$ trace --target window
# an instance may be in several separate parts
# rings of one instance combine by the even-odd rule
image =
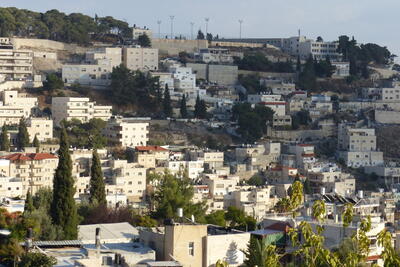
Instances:
[[[192,256],[194,256],[194,242],[189,242],[189,246],[188,247],[189,251],[189,255]]]

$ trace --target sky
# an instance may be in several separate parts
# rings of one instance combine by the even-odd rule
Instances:
[[[205,17],[209,18],[208,31],[221,37],[232,38],[239,38],[239,19],[243,20],[242,27],[242,37],[288,37],[297,35],[300,28],[301,34],[313,39],[321,35],[324,40],[337,40],[338,35],[354,36],[357,41],[363,43],[372,42],[383,46],[387,46],[392,53],[400,55],[400,35],[398,29],[397,16],[399,16],[400,0],[336,0],[332,1],[320,0],[280,0],[276,1],[264,0],[109,0],[0,0],[0,7],[7,7],[12,6],[42,12],[52,9],[57,9],[66,13],[78,12],[93,16],[105,16],[109,15],[135,25],[151,27],[154,33],[158,33],[157,21],[161,19],[161,31],[164,35],[170,32],[170,15],[174,15],[174,33],[190,35],[190,22],[194,22],[194,29],[195,33],[200,27],[205,32]]]

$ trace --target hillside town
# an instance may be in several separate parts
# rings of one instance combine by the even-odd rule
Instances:
[[[40,13],[14,8],[0,8],[0,257],[0,266],[109,266],[162,267],[400,266],[400,100],[400,68],[393,53],[379,44],[357,42],[356,38],[343,35],[333,40],[324,40],[322,36],[306,37],[299,30],[297,35],[253,38],[224,38],[207,30],[208,25],[187,36],[172,33],[165,35],[156,29],[135,25],[109,17],[91,17],[76,13],[68,15],[56,10]],[[53,21],[69,21],[71,32],[55,26]],[[11,26],[10,16],[21,24]],[[36,25],[25,34],[26,25]],[[38,22],[48,30],[38,29]]]

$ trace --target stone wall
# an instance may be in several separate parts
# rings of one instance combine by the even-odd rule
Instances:
[[[16,49],[27,49],[43,51],[67,51],[71,53],[83,54],[84,53],[89,49],[87,48],[78,46],[77,44],[70,44],[44,39],[38,39],[18,38],[12,38],[11,40]]]
[[[152,39],[152,47],[155,48],[159,49],[159,52],[162,56],[162,54],[167,55],[178,55],[180,51],[181,52],[185,52],[190,53],[196,52],[200,49],[208,48],[208,41],[206,40],[190,40],[168,39]]]

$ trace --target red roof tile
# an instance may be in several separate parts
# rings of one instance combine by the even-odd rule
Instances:
[[[52,154],[46,153],[13,153],[15,154],[11,154],[4,156],[0,157],[2,159],[7,159],[11,161],[24,161],[37,160],[50,159],[54,159],[58,158],[58,157]]]
[[[158,146],[136,146],[136,150],[139,151],[168,151],[168,150],[162,147]]]
[[[275,223],[265,228],[268,229],[273,230],[282,231],[286,233],[288,232],[290,228],[292,228],[289,223],[285,222],[279,222]]]

